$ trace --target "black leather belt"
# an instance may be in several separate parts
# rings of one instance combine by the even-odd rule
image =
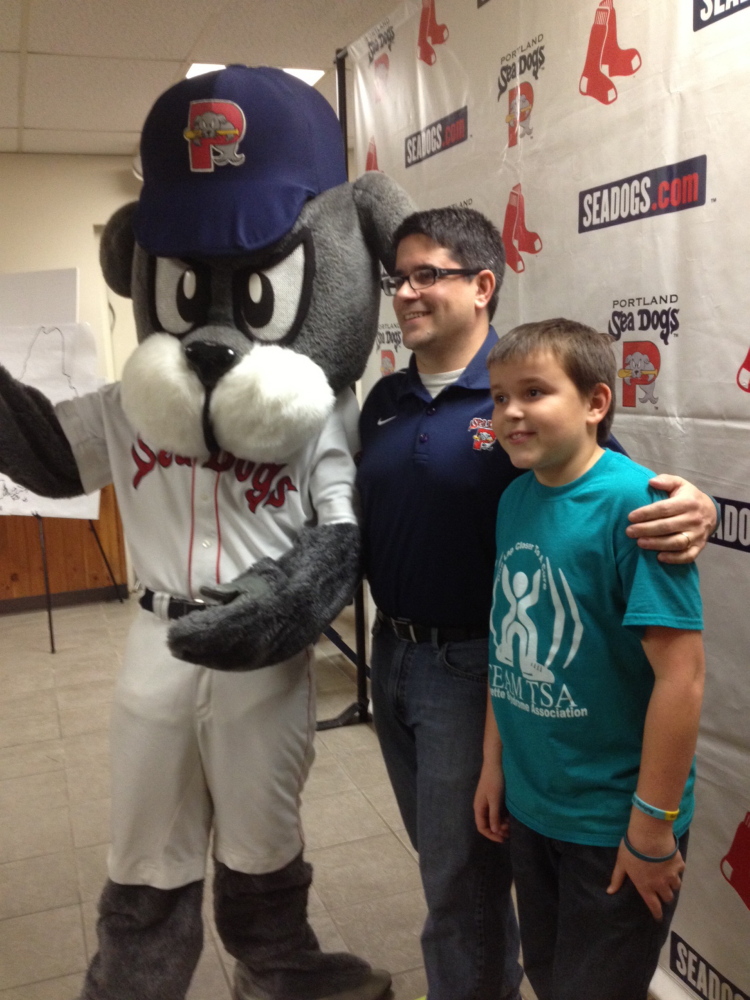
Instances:
[[[458,642],[478,639],[489,638],[489,626],[477,627],[430,627],[414,623],[404,619],[396,619],[388,617],[377,609],[376,616],[378,621],[392,630],[399,639],[416,643],[435,641],[439,645],[449,642]]]
[[[206,608],[206,603],[184,601],[173,597],[168,600],[167,611],[168,619],[177,619],[196,610],[202,610]],[[151,589],[146,589],[139,600],[140,606],[145,610],[152,612],[154,611],[154,602],[155,594]]]

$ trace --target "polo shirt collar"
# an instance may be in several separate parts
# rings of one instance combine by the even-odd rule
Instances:
[[[491,325],[485,340],[458,380],[454,383],[454,387],[458,387],[485,391],[489,391],[489,374],[486,364],[487,357],[491,349],[499,338]],[[426,391],[417,369],[415,356],[412,354],[408,364],[403,392],[412,392],[421,397],[426,396]]]

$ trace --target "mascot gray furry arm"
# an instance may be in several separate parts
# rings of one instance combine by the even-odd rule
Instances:
[[[105,280],[114,291],[133,300],[139,346],[125,366],[121,387],[122,410],[135,431],[155,452],[198,458],[227,453],[247,462],[283,463],[305,448],[339,406],[337,400],[361,374],[373,342],[379,305],[379,265],[393,270],[392,232],[413,207],[401,188],[376,171],[350,183],[338,183],[344,168],[327,166],[332,154],[321,143],[342,143],[330,133],[301,143],[280,129],[261,169],[248,163],[256,157],[250,123],[235,121],[233,150],[195,118],[168,150],[161,136],[169,110],[157,102],[144,128],[142,150],[145,183],[140,203],[122,207],[110,220],[102,237],[101,258]],[[359,541],[357,525],[344,519],[319,525],[313,516],[281,556],[260,558],[233,580],[200,588],[209,603],[171,625],[169,647],[178,658],[221,669],[254,669],[285,660],[314,640],[351,598],[359,573]],[[2,373],[0,380],[0,470],[35,492],[52,496],[76,495],[87,485],[54,410],[42,395]],[[277,191],[275,178],[296,157],[293,173],[315,175],[300,206],[288,206],[289,191]],[[186,178],[175,177],[189,159],[191,171]],[[275,193],[285,199],[282,211],[271,200]],[[235,192],[242,169],[253,169]],[[237,237],[241,223],[249,233]]]

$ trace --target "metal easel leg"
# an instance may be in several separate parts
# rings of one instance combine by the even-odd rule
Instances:
[[[52,613],[52,606],[48,570],[45,539],[43,523],[43,518],[37,514],[33,514],[37,521],[42,559],[43,572],[45,585],[45,590],[50,641],[51,653],[56,653],[55,646]]]
[[[326,629],[324,634],[357,666],[357,700],[338,715],[330,719],[317,721],[316,729],[320,731],[371,721],[367,688],[368,670],[365,653],[365,608],[363,587],[361,583],[354,597],[355,613],[355,641],[356,651],[352,651],[333,628]]]

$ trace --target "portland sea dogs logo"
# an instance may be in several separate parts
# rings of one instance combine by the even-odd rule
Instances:
[[[505,120],[508,125],[509,133],[508,146],[517,146],[519,136],[533,138],[533,128],[530,123],[531,115],[533,109],[534,97],[533,89],[530,83],[523,81],[519,86],[509,91],[509,111]]]
[[[182,133],[189,145],[190,168],[192,172],[212,172],[216,166],[230,165],[239,166],[244,162],[245,156],[237,150],[246,132],[246,122],[243,110],[235,102],[210,100],[194,101],[190,103],[188,126]]]
[[[622,400],[623,407],[635,407],[638,387],[643,391],[639,399],[640,403],[649,403],[658,409],[658,399],[655,395],[655,385],[661,366],[661,356],[658,347],[649,341],[624,341],[622,345],[623,349],[623,368],[618,371],[618,377],[623,381]]]
[[[491,420],[486,418],[474,417],[470,422],[468,429],[473,435],[473,450],[478,451],[484,451],[492,449],[496,439]]]

